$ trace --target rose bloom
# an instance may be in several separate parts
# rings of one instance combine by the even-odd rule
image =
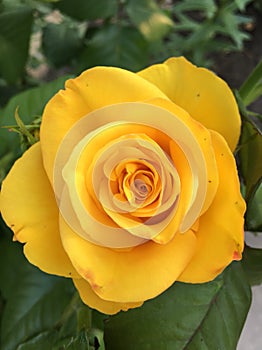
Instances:
[[[40,132],[40,141],[27,150],[16,162],[3,182],[1,194],[1,213],[8,226],[14,231],[14,239],[24,244],[24,254],[31,263],[48,273],[72,278],[75,285],[84,303],[106,314],[112,314],[142,305],[144,301],[155,297],[167,289],[176,281],[199,283],[213,280],[233,260],[240,260],[243,249],[243,219],[245,204],[241,196],[237,170],[233,155],[240,133],[240,118],[236,102],[227,84],[209,70],[194,66],[184,58],[169,58],[165,63],[154,65],[136,74],[123,69],[110,67],[96,67],[85,71],[78,78],[67,80],[64,90],[60,90],[48,103],[44,111]]]

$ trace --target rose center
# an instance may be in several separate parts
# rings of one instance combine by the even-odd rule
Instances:
[[[138,207],[142,208],[153,203],[159,196],[161,191],[161,179],[158,172],[152,163],[145,159],[125,159],[116,166],[111,175],[111,191],[114,196],[123,202],[127,202],[135,211]]]
[[[141,180],[137,179],[134,182],[134,187],[135,193],[139,196],[145,197],[148,194],[149,190],[148,186]]]

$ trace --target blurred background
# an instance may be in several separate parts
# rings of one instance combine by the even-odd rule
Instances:
[[[162,61],[171,56],[184,55],[195,64],[210,68],[227,81],[232,88],[238,88],[262,56],[262,0],[217,0],[185,0],[179,1],[161,0],[98,0],[0,0],[0,105],[4,106],[10,97],[18,92],[57,78],[66,74],[78,74],[85,69],[98,65],[111,65],[137,71],[151,64]]]

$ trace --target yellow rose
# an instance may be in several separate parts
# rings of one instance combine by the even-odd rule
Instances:
[[[65,89],[58,92],[49,102],[44,111],[40,134],[40,142],[32,146],[14,165],[3,184],[1,194],[1,211],[4,219],[14,232],[14,238],[24,244],[24,253],[30,262],[46,272],[72,278],[83,301],[91,307],[108,314],[139,306],[146,300],[156,297],[177,281],[200,283],[212,280],[233,260],[240,260],[243,247],[243,219],[245,204],[240,194],[237,170],[232,152],[236,146],[240,131],[240,118],[234,97],[225,82],[206,69],[196,67],[183,58],[171,58],[164,63],[152,66],[136,74],[122,69],[109,67],[96,67],[83,72],[79,77],[67,81]]]

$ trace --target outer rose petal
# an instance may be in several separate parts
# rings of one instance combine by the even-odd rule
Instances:
[[[186,110],[194,118],[203,124],[207,128],[215,130],[223,135],[232,150],[234,150],[239,139],[241,121],[237,105],[232,92],[224,81],[210,71],[204,68],[198,68],[182,57],[177,58],[171,58],[162,64],[157,64],[145,69],[138,73],[140,76],[154,84],[170,98],[174,102]]]
[[[73,124],[93,110],[112,104],[123,102],[141,101],[156,97],[167,98],[157,87],[133,73],[119,68],[105,67],[95,67],[84,72],[77,78],[68,80],[65,85],[66,90],[60,90],[48,103],[44,111],[42,121],[40,133],[44,164],[46,170],[49,178],[52,181],[55,156],[61,141]]]
[[[59,232],[58,221],[58,210],[52,189],[43,168],[40,145],[38,142],[30,148],[20,159],[18,159],[3,182],[0,199],[0,206],[2,215],[5,221],[11,228],[14,232],[14,238],[23,243],[26,243],[24,247],[24,253],[29,261],[44,271],[50,273],[70,277],[77,277],[78,275],[71,263],[62,246]]]
[[[214,279],[232,260],[236,260],[236,255],[240,259],[244,247],[243,226],[243,217],[246,206],[239,189],[239,183],[237,171],[234,158],[224,139],[217,132],[212,132],[213,145],[216,156],[219,174],[219,186],[213,202],[209,209],[200,219],[199,229],[196,233],[197,241],[197,247],[196,252],[190,263],[181,275],[178,280],[183,282],[200,283],[209,281]]]
[[[172,241],[164,246],[151,241],[130,250],[119,251],[95,245],[83,239],[72,230],[60,215],[60,227],[62,240],[65,248],[73,264],[81,276],[88,281],[96,294],[103,299],[121,303],[140,302],[157,296],[173,284],[177,278],[189,263],[195,250],[195,236],[193,232],[189,231],[185,234],[176,234]]]
[[[108,301],[102,299],[97,295],[95,293],[92,289],[88,282],[83,279],[74,279],[73,281],[80,295],[80,296],[84,303],[88,305],[89,307],[94,308],[99,311],[103,313],[111,315],[116,313],[122,310],[126,311],[131,308],[140,307],[143,303],[144,302],[128,303],[120,303]]]

